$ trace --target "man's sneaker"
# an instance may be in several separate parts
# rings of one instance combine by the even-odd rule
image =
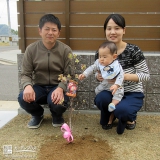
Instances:
[[[63,125],[64,121],[65,120],[61,117],[53,117],[52,123],[53,127],[61,127]]]
[[[41,116],[32,116],[32,117],[27,126],[29,127],[27,128],[35,129],[39,127],[40,127],[41,124],[43,120],[43,115]]]

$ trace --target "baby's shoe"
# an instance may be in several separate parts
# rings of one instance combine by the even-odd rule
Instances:
[[[116,108],[114,104],[112,103],[111,102],[108,106],[108,111],[111,112],[115,110]]]

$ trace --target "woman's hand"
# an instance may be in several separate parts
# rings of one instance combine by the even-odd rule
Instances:
[[[102,81],[104,80],[100,72],[98,71],[96,76],[97,80],[101,82]],[[107,79],[108,83],[112,83],[112,84],[117,80],[115,79],[111,79],[113,80],[108,80]]]
[[[131,81],[138,82],[139,80],[138,76],[136,75],[138,74],[134,74],[126,73],[124,75],[124,80],[127,81]]]
[[[103,82],[103,78],[100,72],[98,71],[96,76],[97,80],[101,82],[102,80]]]

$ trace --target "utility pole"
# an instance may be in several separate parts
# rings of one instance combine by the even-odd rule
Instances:
[[[12,38],[11,33],[11,29],[10,16],[10,11],[9,4],[9,0],[7,0],[7,6],[8,20],[8,25],[9,39],[10,45],[12,45]]]

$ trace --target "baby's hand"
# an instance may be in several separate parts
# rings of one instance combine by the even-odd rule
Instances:
[[[84,74],[80,74],[78,78],[79,80],[83,80],[85,78]]]
[[[113,96],[119,87],[119,85],[115,84],[111,86],[110,89],[111,91],[112,89],[112,94]]]

